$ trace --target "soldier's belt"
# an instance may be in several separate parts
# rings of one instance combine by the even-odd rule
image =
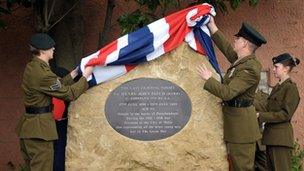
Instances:
[[[52,107],[50,104],[49,106],[39,107],[25,107],[26,113],[31,114],[39,114],[52,112]]]
[[[242,107],[248,107],[252,105],[253,104],[253,100],[238,99],[234,99],[234,100],[225,101],[222,103],[224,106],[235,107],[241,108]]]

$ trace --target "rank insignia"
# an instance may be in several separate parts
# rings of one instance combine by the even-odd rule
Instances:
[[[51,90],[57,90],[61,88],[61,83],[58,78],[55,83],[52,85],[50,87]]]

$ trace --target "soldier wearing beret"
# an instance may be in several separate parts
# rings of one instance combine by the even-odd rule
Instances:
[[[204,65],[198,67],[199,76],[206,81],[203,88],[223,100],[222,105],[224,128],[224,138],[226,145],[231,168],[235,171],[246,171],[253,170],[256,145],[256,141],[261,138],[258,122],[256,115],[256,111],[253,105],[254,96],[260,80],[261,65],[255,56],[255,52],[261,45],[266,43],[265,38],[252,27],[248,24],[244,23],[236,36],[233,46],[227,41],[215,23],[213,17],[211,17],[208,26],[214,42],[231,64],[224,77],[222,83],[213,78],[212,77],[212,73]]]
[[[64,100],[71,101],[76,99],[88,89],[87,78],[92,74],[93,67],[87,67],[79,81],[75,82],[73,80],[78,74],[77,69],[74,70],[64,78],[60,78],[51,71],[49,64],[49,62],[53,57],[55,42],[51,37],[43,33],[33,34],[29,41],[30,50],[33,55],[32,60],[26,66],[23,77],[22,88],[24,95],[25,112],[22,116],[17,126],[16,130],[20,140],[21,152],[25,161],[26,166],[26,170],[39,171],[43,170],[46,171],[52,171],[53,169],[54,152],[53,147],[53,141],[58,138],[55,122],[52,115],[52,109],[51,100],[53,96]]]
[[[289,74],[292,69],[299,64],[300,60],[296,58],[293,58],[289,53],[284,53],[272,59],[274,67],[273,66],[273,71],[275,78],[279,79],[278,84],[274,87],[272,91],[266,100],[256,100],[254,104],[258,111],[257,115],[260,121],[265,123],[265,127],[262,138],[262,143],[266,145],[267,162],[269,170],[276,171],[290,171],[292,167],[291,164],[292,150],[294,141],[292,124],[290,122],[292,117],[296,110],[300,100],[298,89],[296,84],[290,78]]]

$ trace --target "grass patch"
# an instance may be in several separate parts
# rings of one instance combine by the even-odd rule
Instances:
[[[304,149],[299,145],[298,141],[295,141],[294,146],[293,154],[292,159],[292,171],[302,171],[304,170],[303,166],[304,158]]]

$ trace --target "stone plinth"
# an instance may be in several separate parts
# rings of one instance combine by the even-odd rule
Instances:
[[[182,44],[181,46],[172,52],[154,61],[139,66],[124,76],[97,86],[89,90],[84,94],[75,102],[70,105],[66,165],[67,170],[83,170],[98,171],[103,170],[107,171],[116,170],[133,170],[137,171],[154,170],[165,171],[169,170],[180,171],[186,170],[217,171],[223,171],[228,170],[228,164],[226,158],[226,149],[223,140],[223,128],[221,107],[219,103],[220,100],[203,89],[204,82],[199,78],[196,68],[198,65],[203,63],[213,70],[206,57],[202,56],[191,49],[186,44]],[[105,115],[104,109],[106,100],[110,92],[123,83],[130,80],[143,77],[154,78],[159,78],[171,81],[181,87],[189,95],[192,105],[192,113],[189,121],[181,131],[170,137],[164,139],[153,141],[141,141],[131,139],[120,134],[113,129],[108,122]],[[220,78],[215,73],[213,77]]]

